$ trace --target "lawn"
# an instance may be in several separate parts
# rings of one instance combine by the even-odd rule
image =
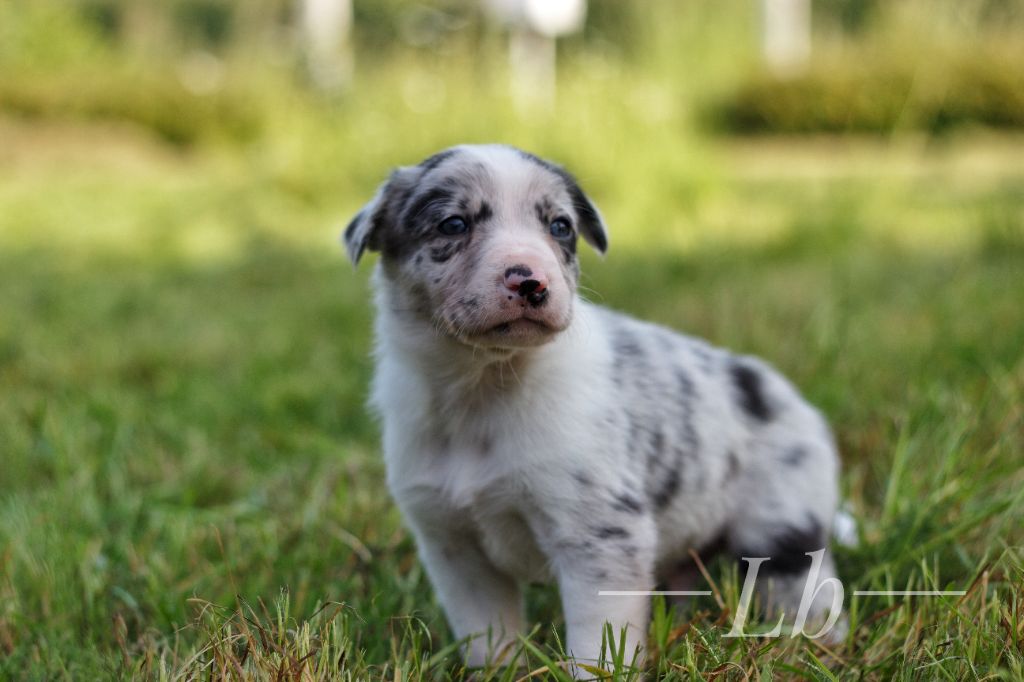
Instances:
[[[592,299],[771,360],[826,412],[841,442],[844,495],[860,524],[861,544],[837,550],[852,623],[847,642],[829,651],[808,639],[724,639],[737,596],[736,574],[723,564],[709,567],[726,609],[710,598],[688,613],[667,613],[659,604],[651,633],[654,671],[673,679],[1022,679],[1024,669],[1024,139],[971,134],[932,142],[914,137],[725,142],[655,131],[645,102],[614,108],[603,119],[584,109],[540,126],[430,110],[418,132],[384,99],[319,118],[281,108],[277,124],[289,130],[251,147],[172,148],[129,126],[0,118],[0,679],[467,678],[411,543],[385,490],[375,424],[364,407],[370,368],[369,264],[354,272],[336,243],[337,232],[393,164],[413,162],[444,144],[494,135],[568,163],[608,217],[613,243],[606,259],[586,255],[584,283]],[[530,670],[557,660],[561,634],[556,592],[533,587],[528,608],[536,629],[523,645]],[[850,597],[852,590],[966,590],[964,597]],[[474,679],[513,679],[522,672],[494,670]],[[608,130],[636,130],[631,136],[607,137]]]

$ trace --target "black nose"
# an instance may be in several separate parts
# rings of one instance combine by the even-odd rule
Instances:
[[[536,291],[540,286],[540,282],[535,279],[526,279],[519,283],[518,291],[521,295],[528,296]]]
[[[548,282],[543,273],[536,273],[524,264],[509,267],[504,274],[504,286],[510,292],[520,297],[533,307],[539,307],[545,303],[548,293]]]
[[[542,305],[546,299],[548,294],[548,290],[540,281],[533,279],[526,279],[519,284],[518,293],[525,298],[529,304],[536,307]]]

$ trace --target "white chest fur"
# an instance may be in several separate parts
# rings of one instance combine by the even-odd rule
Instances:
[[[472,534],[494,564],[512,576],[528,580],[546,579],[548,567],[544,545],[558,540],[552,517],[559,517],[559,508],[577,506],[579,501],[566,497],[566,484],[577,471],[613,471],[613,449],[601,442],[591,425],[606,407],[596,397],[605,390],[598,377],[583,370],[589,361],[601,365],[604,359],[586,356],[601,353],[604,346],[592,345],[588,350],[574,343],[587,328],[584,314],[579,326],[532,356],[530,370],[513,362],[485,362],[483,358],[465,358],[465,352],[447,357],[435,347],[429,363],[416,341],[391,329],[379,330],[386,349],[380,350],[373,401],[384,420],[384,446],[389,486],[404,513],[425,523],[454,524]],[[382,326],[395,325],[395,320],[384,320]]]

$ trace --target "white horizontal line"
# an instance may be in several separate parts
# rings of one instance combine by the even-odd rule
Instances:
[[[962,596],[966,594],[966,591],[917,591],[913,590],[907,591],[875,591],[859,590],[853,592],[853,596]]]
[[[691,596],[707,596],[712,594],[711,590],[695,591],[649,591],[639,590],[635,591],[625,590],[602,590],[598,592],[599,596]]]

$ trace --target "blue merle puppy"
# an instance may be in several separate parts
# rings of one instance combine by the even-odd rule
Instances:
[[[828,425],[787,380],[767,364],[589,303],[578,296],[578,239],[603,253],[609,243],[601,216],[571,176],[560,167],[505,145],[466,146],[446,150],[414,166],[397,169],[347,227],[343,240],[354,263],[368,250],[381,253],[376,269],[376,369],[371,402],[382,419],[388,485],[417,541],[419,552],[456,636],[469,640],[464,656],[472,666],[486,663],[524,631],[523,583],[557,580],[565,614],[568,651],[579,661],[597,661],[605,622],[626,633],[629,650],[642,649],[649,616],[649,592],[658,584],[690,590],[689,554],[720,546],[736,557],[766,557],[758,583],[768,607],[793,617],[802,602],[813,552],[825,548],[837,505],[837,453]],[[832,604],[826,590],[818,590],[806,609],[812,618],[823,617]],[[819,584],[835,575],[832,559],[825,553],[811,582]],[[598,596],[601,591],[627,592],[616,596]]]

